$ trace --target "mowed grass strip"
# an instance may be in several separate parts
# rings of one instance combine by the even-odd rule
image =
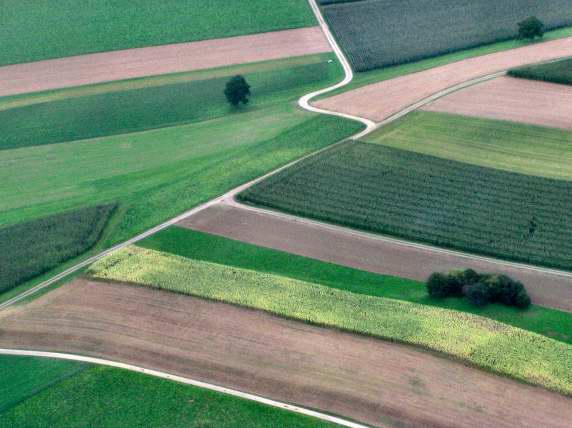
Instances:
[[[572,269],[572,219],[568,214],[572,208],[572,182],[535,177],[476,166],[378,145],[358,142],[347,142],[303,161],[259,183],[239,194],[239,199],[245,202],[342,225],[430,244],[534,264]]]
[[[471,313],[498,321],[552,338],[572,345],[572,314],[535,305],[524,311],[498,304],[490,305],[483,308],[476,307],[463,298],[434,299],[428,295],[425,284],[421,282],[392,276],[382,275],[325,262],[200,232],[173,226],[139,242],[137,246],[196,260],[210,262],[282,276],[354,293],[378,297],[385,297],[420,304]]]
[[[8,290],[34,277],[46,272],[62,263],[87,251],[97,243],[116,205],[111,204],[85,208],[73,211],[60,213],[21,224],[0,228],[0,293]]]
[[[365,137],[363,141],[437,157],[471,164],[529,175],[564,180],[572,180],[572,132],[568,131],[504,121],[476,118],[444,113],[424,112],[414,112],[401,120],[383,128]]]
[[[316,25],[315,19],[306,0],[166,0],[159,2],[152,0],[93,0],[81,3],[74,0],[57,0],[57,4],[32,0],[4,2],[0,22],[0,38],[3,42],[3,48],[0,54],[0,65],[28,62],[89,53],[235,36]]]
[[[437,3],[431,0],[369,0],[353,2],[338,2],[321,6],[325,17],[337,39],[346,53],[355,71],[360,72],[382,67],[419,60],[425,58],[517,37],[517,23],[530,16],[539,16],[549,29],[572,24],[572,6],[568,0],[548,0],[533,4],[527,0],[506,0],[502,2],[491,0],[479,0],[461,3],[455,0],[443,0]]]
[[[252,100],[249,109],[263,108],[271,104],[284,101],[297,94],[325,81],[334,81],[341,73],[339,66],[332,54],[323,54],[248,65],[215,69],[210,77],[206,72],[185,73],[161,78],[155,77],[117,83],[105,84],[10,98],[0,102],[0,128],[12,130],[0,136],[0,150],[79,140],[140,131],[195,122],[236,113],[225,100],[224,89],[229,76],[242,73],[251,86]]]
[[[14,396],[13,388],[18,388],[23,382],[30,381],[32,375],[40,379],[54,373],[55,365],[70,370],[69,376],[62,378],[7,408],[0,407],[0,427],[68,427],[72,426],[123,427],[151,426],[156,427],[200,427],[213,426],[226,428],[287,426],[292,427],[328,427],[333,425],[302,415],[188,385],[181,384],[133,372],[102,366],[87,366],[80,363],[25,357],[0,357],[0,374],[8,368],[7,378],[2,375],[3,383],[0,390]]]
[[[189,259],[156,251],[133,247],[129,247],[100,260],[89,268],[89,274],[99,279],[134,283],[263,310],[282,316],[307,322],[419,346],[442,353],[493,372],[572,396],[572,346],[536,334],[475,315],[394,300],[352,293],[279,276]]]
[[[524,67],[510,70],[508,74],[513,77],[536,80],[553,83],[561,84],[572,85],[572,58],[545,64]]]
[[[0,356],[0,378],[2,381],[0,384],[0,421],[2,421],[4,412],[24,401],[28,398],[35,395],[57,383],[76,374],[87,367],[89,365],[79,362],[48,359],[32,358],[28,358],[13,356]]]

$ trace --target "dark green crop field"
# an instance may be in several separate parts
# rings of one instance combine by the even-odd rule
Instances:
[[[83,89],[81,96],[76,96],[77,89],[49,92],[44,95],[35,94],[17,97],[0,102],[0,129],[11,129],[11,132],[0,135],[0,150],[86,139],[186,124],[234,113],[226,100],[223,92],[230,75],[242,73],[251,86],[252,102],[249,106],[251,110],[285,98],[293,91],[299,93],[311,85],[336,78],[339,72],[337,64],[327,62],[335,57],[331,53],[262,63],[227,67],[213,70],[209,73],[203,71],[187,73],[159,78],[145,78],[130,82],[96,85]]]
[[[313,418],[227,395],[203,389],[114,368],[40,358],[0,356],[0,428],[113,427],[179,427],[194,428],[207,427],[238,428],[243,427],[268,428],[277,426],[303,428],[329,427],[333,425]]]
[[[23,282],[43,273],[66,261],[83,253],[93,247],[99,239],[111,213],[114,209],[114,205],[102,205],[69,212],[65,212],[25,223],[6,227],[0,229],[0,292],[7,291]]]
[[[549,29],[572,24],[572,3],[568,0],[546,0],[542,1],[526,0],[439,0],[369,0],[346,2],[326,0],[322,2],[322,9],[331,28],[356,71],[365,71],[381,67],[403,63],[516,37],[518,22],[530,16],[538,16]]]
[[[572,218],[569,214],[572,209],[572,183],[496,170],[377,145],[357,142],[348,142],[304,161],[256,185],[239,195],[241,200],[295,214],[375,232],[457,249],[531,263],[572,269]]]
[[[572,85],[572,58],[559,61],[540,65],[524,67],[511,70],[508,75],[515,77],[542,81],[560,84]]]
[[[97,52],[225,37],[310,26],[315,25],[315,19],[306,0],[135,0],[92,0],[88,1],[66,0],[12,0],[2,2],[2,12],[0,16],[0,38],[2,45],[0,52],[0,65],[19,63]]]

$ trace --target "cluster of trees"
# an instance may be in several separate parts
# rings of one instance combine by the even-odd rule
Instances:
[[[465,296],[471,303],[477,306],[482,307],[490,303],[499,303],[524,309],[530,307],[531,301],[522,283],[511,278],[505,275],[487,274],[480,274],[471,269],[452,271],[446,274],[440,273],[433,273],[426,282],[427,289],[430,296],[437,298],[456,297],[461,297]]]
[[[536,17],[530,17],[518,23],[518,30],[520,39],[534,40],[536,38],[543,38],[545,30],[545,26],[543,22]]]

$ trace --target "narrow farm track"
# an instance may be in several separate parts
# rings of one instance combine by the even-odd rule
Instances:
[[[320,27],[314,27],[227,38],[100,53],[0,67],[0,97],[19,94],[149,76],[198,70],[247,63],[280,59],[332,51]]]
[[[299,403],[318,412],[339,415],[373,426],[448,427],[494,426],[499,427],[566,427],[572,416],[572,399],[488,373],[438,355],[414,348],[280,318],[266,313],[149,288],[79,279],[63,286],[24,307],[16,307],[0,313],[0,348],[60,352],[105,359],[226,387],[285,403]]]

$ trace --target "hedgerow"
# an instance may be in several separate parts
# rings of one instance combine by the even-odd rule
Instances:
[[[532,2],[528,0],[462,0],[366,0],[354,2],[322,0],[322,10],[332,30],[356,71],[366,71],[372,69],[411,61],[517,37],[518,33],[517,23],[534,14],[545,23],[547,30],[572,24],[572,3],[568,0],[548,0]]]
[[[572,346],[546,337],[475,315],[406,302],[354,293],[275,275],[189,259],[156,251],[133,247],[128,247],[100,260],[90,267],[88,273],[96,278],[141,284],[157,288],[226,302],[267,311],[285,317],[419,346],[441,352],[491,371],[567,394],[572,396]]]
[[[378,233],[393,235],[436,245],[526,262],[568,269],[572,267],[572,182],[529,176],[452,161],[383,146],[358,142],[348,142],[303,161],[251,187],[239,195],[240,200],[304,216]]]
[[[0,292],[6,291],[49,270],[66,261],[83,253],[92,247],[98,240],[115,206],[111,204],[95,206],[58,214],[24,223],[0,229]]]

